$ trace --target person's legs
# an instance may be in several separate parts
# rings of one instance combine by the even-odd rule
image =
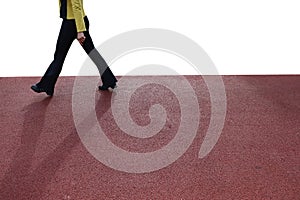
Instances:
[[[114,86],[115,86],[117,80],[116,78],[110,69],[106,62],[95,47],[93,43],[92,39],[89,33],[89,22],[87,17],[84,18],[87,30],[84,34],[86,38],[83,44],[83,47],[85,51],[89,56],[93,62],[94,62],[97,67],[102,80],[103,86],[107,87]]]
[[[46,92],[50,94],[53,94],[55,85],[60,73],[62,69],[63,64],[69,49],[72,43],[76,37],[76,32],[77,34],[75,22],[74,20],[63,20],[59,35],[57,40],[56,49],[54,55],[54,59],[50,65],[39,83],[36,84],[37,87],[41,88]]]

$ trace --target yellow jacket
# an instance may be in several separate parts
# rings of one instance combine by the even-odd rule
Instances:
[[[83,7],[83,0],[59,0],[60,16],[61,18],[70,19],[75,19],[76,26],[77,30],[77,32],[81,32],[86,31],[86,29],[84,21],[85,13]]]

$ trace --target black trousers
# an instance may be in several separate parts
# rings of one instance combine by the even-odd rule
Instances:
[[[77,38],[77,31],[76,27],[75,20],[71,20],[63,19],[59,35],[57,40],[56,49],[54,55],[54,59],[51,63],[44,75],[41,79],[37,86],[44,88],[47,91],[54,91],[55,85],[63,66],[64,61],[73,41]],[[91,37],[89,33],[89,22],[86,16],[84,19],[87,31],[83,32],[86,38],[82,46],[85,51],[90,57],[98,68],[102,81],[103,85],[113,85],[117,80],[103,58],[97,50],[94,45]]]

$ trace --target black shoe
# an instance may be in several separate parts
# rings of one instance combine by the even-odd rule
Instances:
[[[48,91],[43,88],[40,87],[35,84],[36,85],[32,85],[31,88],[34,92],[38,93],[45,92],[47,95],[52,96],[53,96],[53,91]]]
[[[106,85],[102,84],[104,85],[97,87],[100,89],[98,90],[104,91],[109,89],[109,88],[113,89],[117,87],[116,82],[114,84],[110,85]]]

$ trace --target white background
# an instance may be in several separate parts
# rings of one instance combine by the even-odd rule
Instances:
[[[294,0],[174,0],[84,0],[84,7],[91,24],[90,31],[96,47],[110,38],[123,32],[141,28],[160,28],[167,29],[181,33],[198,43],[208,54],[215,64],[220,74],[300,74],[300,0]],[[1,25],[0,37],[1,41],[0,48],[1,54],[0,65],[1,69],[0,76],[42,76],[52,60],[56,41],[61,23],[58,7],[58,0],[33,0],[29,1],[19,0],[13,1],[2,1],[0,15]],[[76,40],[72,46],[66,59],[64,67],[61,75],[76,75],[87,56]],[[143,57],[153,58],[153,63],[166,63],[162,55],[149,55],[145,52],[144,56],[137,56],[131,55],[130,59],[125,57],[111,66],[116,75],[121,75],[126,68],[137,63],[143,63]],[[174,66],[168,67],[180,67],[173,61]]]

